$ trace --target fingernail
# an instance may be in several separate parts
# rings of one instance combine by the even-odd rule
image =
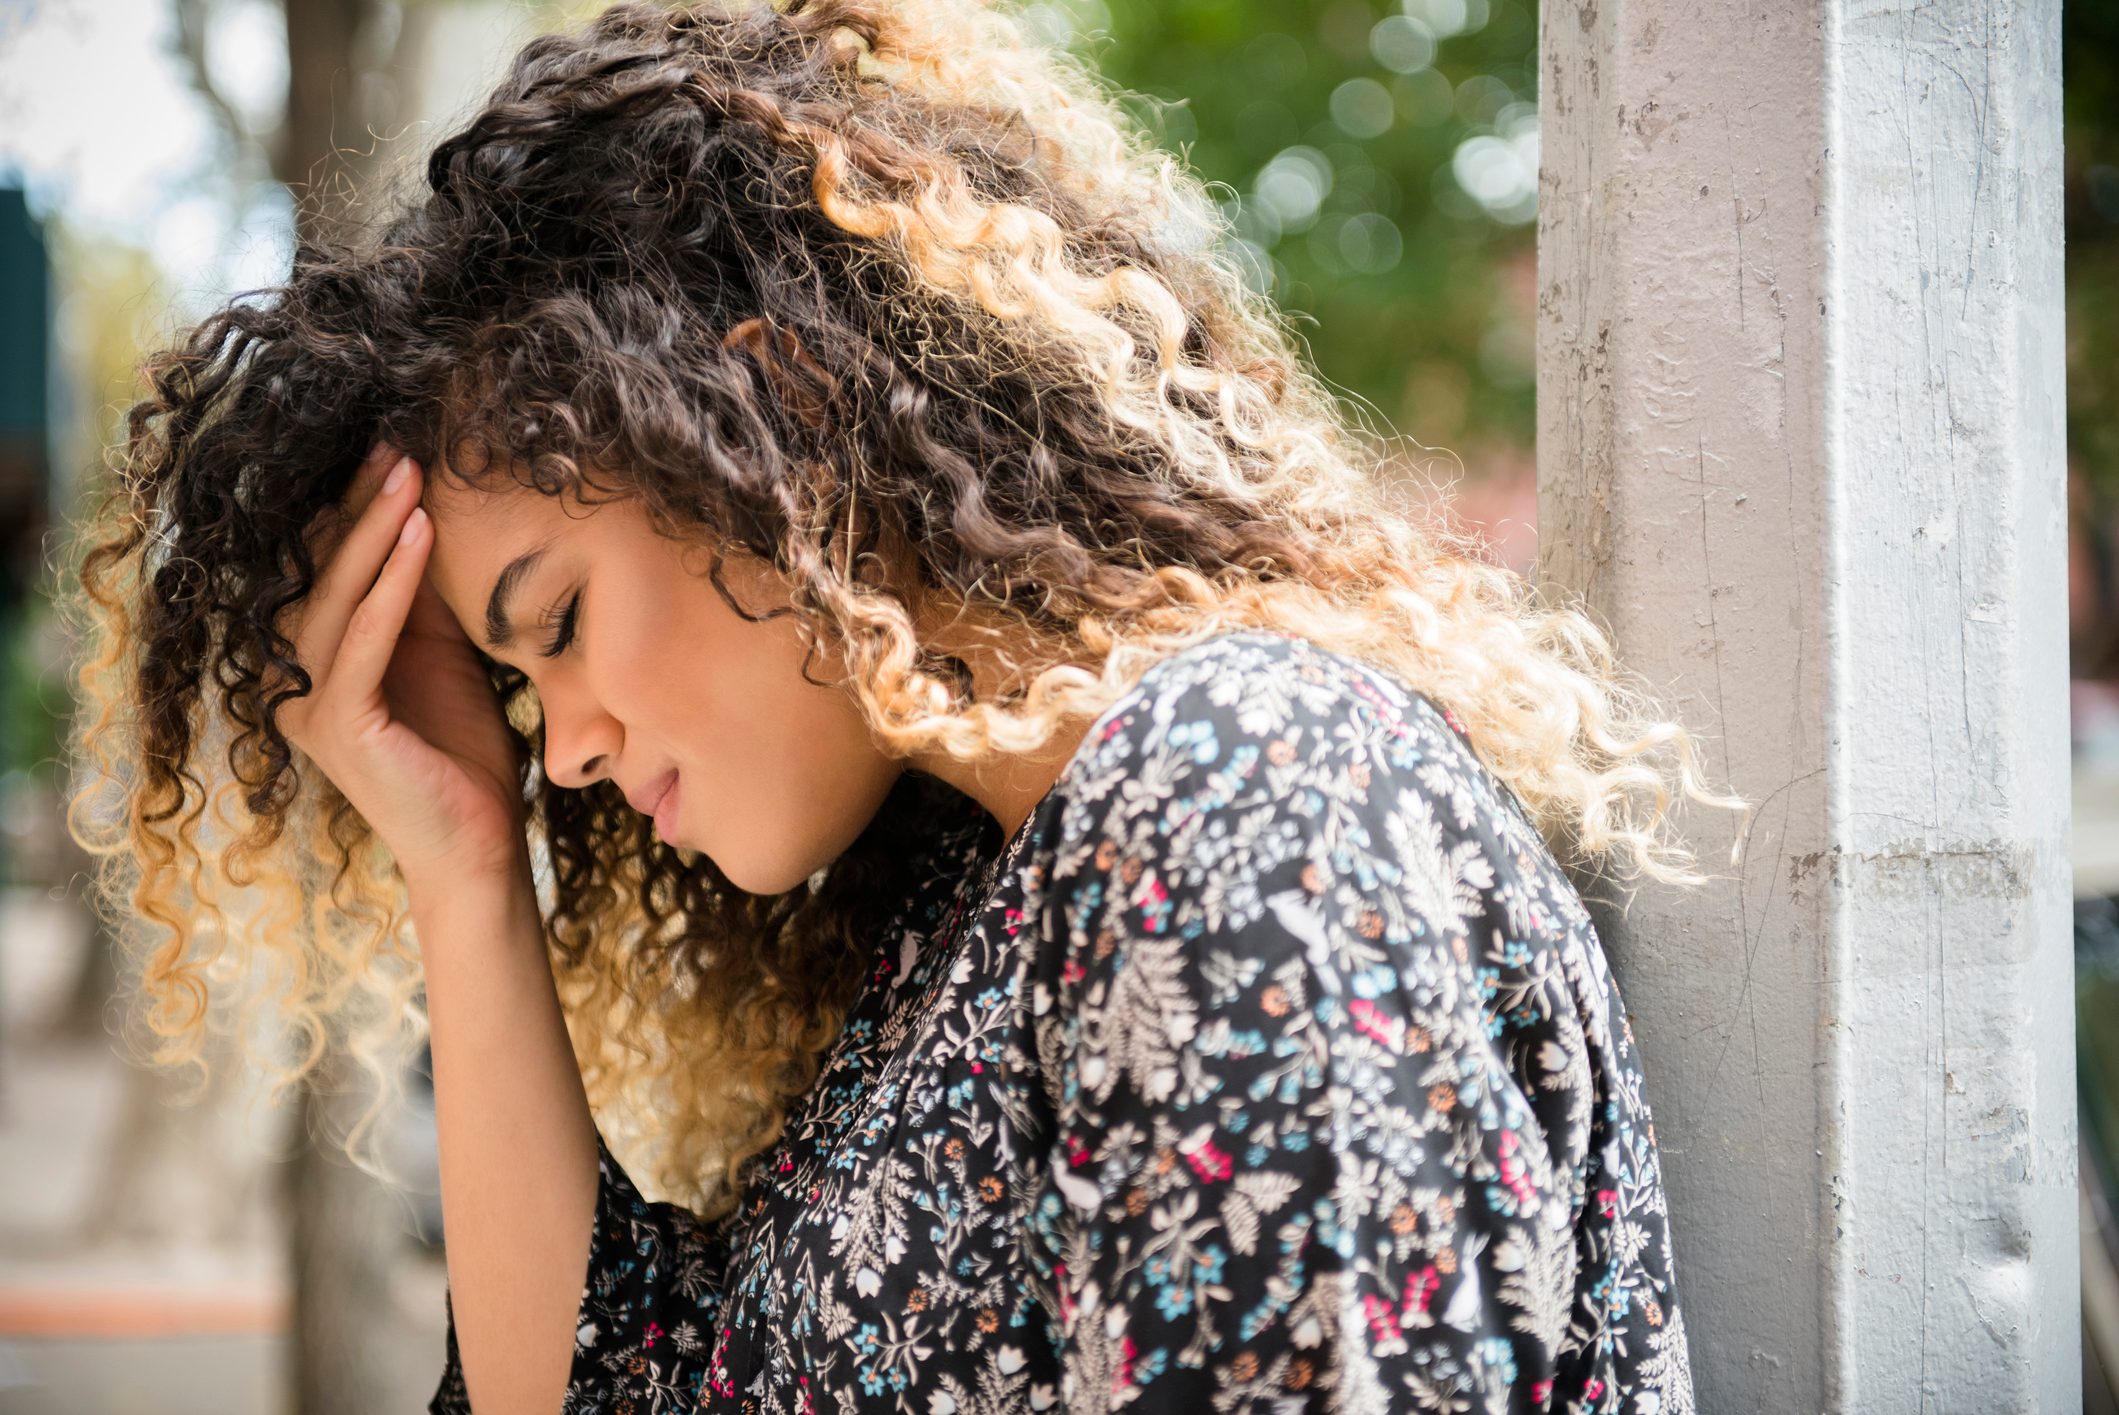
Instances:
[[[394,491],[403,485],[410,473],[412,463],[410,457],[399,459],[385,481],[382,490],[386,494]]]
[[[422,507],[415,507],[402,526],[399,538],[400,542],[410,542],[418,533],[425,520],[425,513]]]

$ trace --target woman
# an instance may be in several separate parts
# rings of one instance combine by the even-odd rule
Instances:
[[[534,39],[375,239],[300,251],[286,285],[219,310],[150,364],[120,480],[80,570],[99,646],[84,662],[84,748],[129,800],[106,885],[165,931],[143,974],[169,1060],[195,1055],[212,1000],[262,961],[299,1059],[258,1058],[285,1085],[340,1048],[384,1080],[431,1035],[450,1289],[447,1363],[431,1409],[706,1411],[1152,1409],[1689,1410],[1691,1381],[1654,1136],[1629,1026],[1568,865],[1697,882],[1667,827],[1673,787],[1706,803],[1688,738],[1624,684],[1597,630],[1402,505],[1266,303],[1245,288],[1199,181],[1145,141],[1075,61],[1027,42],[1010,16],[952,0],[833,0],[778,9],[616,5],[576,33]]]

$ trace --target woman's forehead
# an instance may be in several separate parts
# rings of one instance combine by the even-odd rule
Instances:
[[[537,582],[552,564],[582,550],[589,536],[588,518],[602,510],[514,485],[488,488],[436,483],[422,499],[434,521],[435,536],[426,575],[465,631],[489,650],[489,620],[495,611],[512,610],[521,590]]]

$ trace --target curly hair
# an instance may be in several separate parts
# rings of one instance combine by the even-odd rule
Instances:
[[[1699,884],[1669,818],[1674,795],[1749,810],[1703,787],[1691,741],[1621,669],[1594,621],[1485,557],[1482,543],[1385,468],[1388,450],[1347,417],[1266,295],[1250,287],[1205,183],[1147,138],[1107,83],[1005,8],[964,0],[613,5],[574,31],[531,39],[469,122],[433,148],[417,193],[388,206],[370,232],[304,239],[284,283],[236,297],[144,360],[112,486],[80,536],[80,786],[68,827],[102,857],[100,894],[152,928],[139,975],[162,1064],[195,1063],[223,995],[277,1008],[276,1052],[250,1058],[282,1093],[338,1046],[384,1083],[369,1128],[427,1028],[401,875],[367,824],[282,737],[261,683],[294,665],[275,619],[316,580],[303,529],[342,494],[372,440],[561,496],[603,480],[640,499],[658,532],[711,545],[718,591],[722,549],[767,561],[787,578],[805,641],[832,645],[878,741],[893,753],[1028,753],[1115,701],[1160,657],[1228,627],[1273,627],[1368,660],[1445,704],[1571,868]],[[523,674],[487,660],[521,754],[549,956],[592,1106],[652,1184],[710,1218],[733,1206],[745,1163],[775,1142],[857,990],[866,929],[920,851],[976,814],[937,778],[907,770],[863,835],[802,887],[768,898],[735,889],[707,857],[661,843],[609,780],[567,791],[543,780],[541,715]],[[934,606],[985,640],[1027,687],[977,702],[963,664],[920,634]]]

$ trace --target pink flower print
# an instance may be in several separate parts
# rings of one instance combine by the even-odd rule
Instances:
[[[1428,1264],[1418,1273],[1408,1275],[1404,1291],[1401,1309],[1401,1316],[1427,1313],[1429,1304],[1439,1287],[1439,1278],[1434,1264]]]
[[[644,1347],[651,1348],[655,1345],[657,1339],[663,1334],[663,1330],[657,1323],[650,1321],[646,1329]]]
[[[1189,1164],[1202,1179],[1210,1182],[1228,1179],[1233,1169],[1231,1157],[1213,1144],[1203,1130],[1194,1140],[1179,1147]]]
[[[1380,1340],[1387,1342],[1402,1338],[1402,1331],[1390,1304],[1373,1294],[1366,1294],[1362,1300],[1370,1326]]]
[[[1382,1015],[1370,999],[1354,999],[1347,1007],[1356,1029],[1378,1041],[1393,1053],[1402,1053],[1405,1027],[1404,1019]]]
[[[1357,681],[1352,685],[1357,696],[1380,710],[1380,715],[1387,721],[1394,736],[1404,737],[1410,734],[1410,730],[1399,721],[1394,707],[1381,696],[1371,684]]]
[[[1526,1208],[1535,1203],[1535,1187],[1531,1182],[1527,1168],[1517,1154],[1522,1142],[1514,1130],[1503,1130],[1500,1139],[1500,1174],[1504,1183]]]
[[[1158,877],[1150,877],[1142,908],[1144,924],[1150,932],[1161,932],[1167,921],[1169,913],[1169,894],[1164,882]]]
[[[731,1329],[725,1327],[719,1332],[710,1363],[708,1382],[717,1394],[732,1398],[735,1393],[733,1381],[726,1368],[724,1357],[731,1335]]]

